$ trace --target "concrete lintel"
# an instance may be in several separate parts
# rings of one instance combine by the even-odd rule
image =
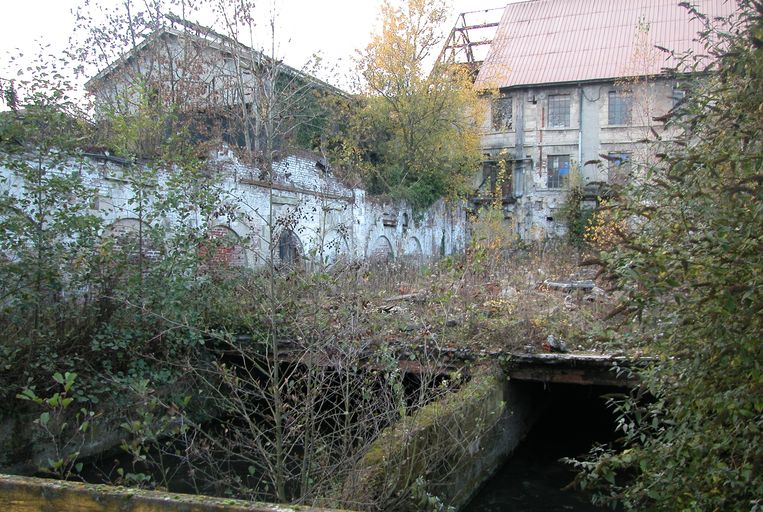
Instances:
[[[592,354],[511,354],[504,366],[510,379],[550,383],[616,386],[632,387],[638,385],[639,381],[628,369],[646,365],[650,359],[640,358],[630,358],[619,356]],[[616,372],[616,367],[623,371]]]

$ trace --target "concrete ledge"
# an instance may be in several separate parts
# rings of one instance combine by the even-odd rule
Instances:
[[[510,378],[515,380],[567,384],[616,386],[625,387],[636,387],[639,383],[637,376],[628,371],[643,366],[653,361],[648,358],[630,358],[623,356],[604,355],[598,354],[566,353],[560,354],[550,353],[528,354],[511,353],[503,365],[505,371]],[[616,372],[614,368],[619,368],[621,372]]]
[[[327,511],[331,510],[300,506],[281,505],[211,497],[151,491],[104,485],[95,485],[73,482],[7,475],[0,474],[0,511],[7,512],[245,512],[270,512]]]

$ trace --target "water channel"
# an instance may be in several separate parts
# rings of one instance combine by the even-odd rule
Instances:
[[[552,385],[543,390],[549,404],[532,430],[506,463],[482,487],[463,512],[600,512],[607,509],[593,506],[588,495],[568,486],[575,478],[575,470],[558,459],[564,457],[573,457],[585,454],[594,443],[609,443],[615,440],[614,423],[615,419],[602,396],[617,390],[605,388],[568,385]]]

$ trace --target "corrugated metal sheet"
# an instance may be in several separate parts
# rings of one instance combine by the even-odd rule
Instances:
[[[606,79],[638,75],[653,75],[678,65],[677,60],[654,48],[660,46],[681,53],[691,49],[701,54],[703,50],[696,40],[697,34],[704,27],[676,0],[530,0],[507,5],[489,53],[480,70],[476,83],[478,88],[500,88],[517,86]],[[731,15],[737,8],[736,0],[691,0],[701,12],[713,17]]]

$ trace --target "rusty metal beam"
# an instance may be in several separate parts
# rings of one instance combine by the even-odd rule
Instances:
[[[454,31],[466,31],[474,29],[488,28],[495,27],[499,26],[499,23],[495,22],[496,23],[487,23],[476,25],[472,25],[454,28]]]
[[[463,44],[446,46],[446,49],[453,49],[464,48],[468,47],[484,45],[488,45],[492,43],[492,40],[483,40],[481,41],[471,42]]]

